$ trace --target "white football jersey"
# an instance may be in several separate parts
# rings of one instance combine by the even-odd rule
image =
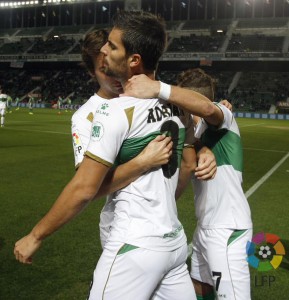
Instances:
[[[109,166],[115,164],[122,164],[130,160],[140,153],[147,144],[159,134],[164,133],[171,135],[174,143],[172,157],[168,164],[145,173],[126,187],[115,193],[115,212],[114,221],[108,241],[118,241],[144,248],[160,251],[168,251],[176,249],[186,242],[186,238],[182,225],[178,219],[175,198],[175,192],[178,180],[178,175],[186,133],[186,128],[191,125],[191,118],[178,108],[165,101],[156,99],[137,99],[130,97],[123,97],[103,101],[97,108],[93,124],[91,137],[86,154],[97,161]]]
[[[7,97],[9,97],[5,94],[0,94],[0,109],[4,109],[3,110],[6,108],[7,102]]]
[[[224,116],[223,124],[217,129],[208,125],[203,119],[200,119],[195,129],[195,137],[201,139],[203,143],[212,150],[215,156],[217,164],[217,172],[215,178],[207,181],[197,180],[193,174],[192,180],[194,192],[196,217],[200,226],[208,229],[215,228],[247,229],[252,227],[251,215],[249,205],[243,191],[242,186],[243,154],[243,149],[241,141],[239,129],[235,119],[231,111],[221,104],[217,104],[223,112]]]

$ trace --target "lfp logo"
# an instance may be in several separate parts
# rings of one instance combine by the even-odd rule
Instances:
[[[273,269],[277,269],[281,263],[284,255],[285,255],[285,249],[278,236],[274,234],[268,233],[264,233],[260,232],[253,236],[252,241],[247,243],[247,249],[246,249],[248,257],[247,258],[248,263],[259,271],[268,271]]]

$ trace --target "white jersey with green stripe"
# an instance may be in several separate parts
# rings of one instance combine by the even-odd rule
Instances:
[[[146,145],[159,134],[164,133],[171,135],[174,143],[172,156],[168,164],[145,173],[132,183],[115,193],[114,200],[116,204],[114,218],[108,241],[117,241],[152,250],[161,251],[171,251],[186,243],[186,237],[182,225],[178,219],[175,198],[175,192],[178,180],[179,169],[186,132],[186,128],[191,125],[191,118],[179,109],[162,100],[154,99],[138,99],[131,97],[122,97],[102,102],[97,108],[92,129],[92,134],[86,155],[105,165],[122,164],[130,160],[143,150]]]
[[[216,103],[223,112],[224,118],[223,124],[217,129],[208,125],[202,118],[195,128],[195,137],[201,139],[204,144],[212,150],[215,156],[217,164],[217,172],[214,179],[207,181],[197,180],[193,175],[192,180],[194,192],[196,217],[200,226],[207,229],[218,228],[243,229],[252,228],[251,214],[249,205],[242,188],[243,154],[243,149],[238,126],[232,112],[224,106]]]

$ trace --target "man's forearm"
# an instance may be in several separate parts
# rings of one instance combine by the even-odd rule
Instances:
[[[94,198],[97,199],[121,189],[137,179],[139,177],[145,172],[147,171],[147,168],[140,164],[137,159],[135,159],[125,163],[127,164],[120,165],[116,168],[110,170],[104,180],[98,192]]]
[[[190,181],[192,174],[192,173],[196,167],[197,163],[196,162],[196,153],[194,148],[192,147],[186,147],[188,148],[184,148],[183,153],[181,164],[181,166],[179,176],[178,183],[175,195],[176,199],[178,199],[184,191]]]

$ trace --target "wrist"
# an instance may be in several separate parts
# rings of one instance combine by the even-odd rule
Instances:
[[[163,82],[159,81],[160,85],[160,89],[159,91],[158,98],[168,101],[170,97],[171,91],[171,85],[169,85]]]
[[[198,141],[195,141],[193,145],[195,149],[196,153],[197,153],[202,149],[204,145],[203,144],[200,140],[196,140]]]

